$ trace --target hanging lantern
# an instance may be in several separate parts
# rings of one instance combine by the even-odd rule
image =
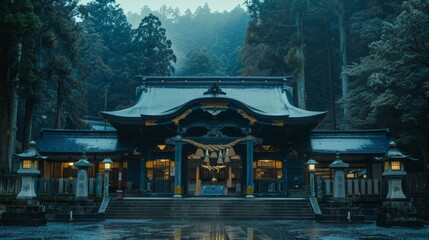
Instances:
[[[218,166],[219,165],[223,165],[223,161],[222,157],[219,157],[217,161]]]
[[[236,154],[234,149],[232,148],[228,148],[227,151],[226,155],[230,157],[233,156],[237,155]]]
[[[195,153],[194,155],[197,157],[204,157],[205,155],[203,149],[199,148],[198,148]]]

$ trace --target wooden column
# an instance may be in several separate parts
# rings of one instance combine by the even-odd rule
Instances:
[[[145,190],[147,190],[146,172],[146,163],[145,158],[141,158],[140,161],[140,189]]]
[[[196,190],[195,195],[199,195],[200,193],[200,165],[197,165],[196,168]]]
[[[283,175],[282,179],[283,185],[283,189],[281,189],[285,192],[289,191],[288,190],[288,167],[287,169],[288,164],[287,159],[284,159],[283,163],[282,164],[282,175]]]
[[[253,178],[253,141],[249,139],[247,142],[247,152],[246,171],[246,196],[244,197],[249,198],[254,197],[253,192],[254,187]]]
[[[227,188],[231,188],[232,186],[232,166],[228,165],[227,167],[228,169],[228,177],[227,184]]]
[[[179,141],[175,141],[175,187],[175,193],[174,197],[182,197],[182,191],[183,187],[182,182],[182,143],[179,139]]]

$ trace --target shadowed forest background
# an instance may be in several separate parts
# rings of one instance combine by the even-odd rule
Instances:
[[[43,127],[62,129],[67,128],[84,129],[83,116],[98,116],[98,111],[121,109],[133,104],[135,87],[139,85],[135,75],[156,76],[180,75],[185,76],[291,76],[288,83],[295,88],[296,105],[305,109],[330,111],[319,129],[349,129],[388,128],[400,147],[422,161],[414,171],[425,171],[429,151],[429,2],[424,0],[245,0],[246,10],[238,6],[230,12],[213,12],[207,4],[198,8],[195,12],[188,10],[184,12],[165,6],[160,9],[150,9],[146,6],[138,13],[125,13],[114,0],[95,0],[85,5],[80,4],[78,0],[0,0],[0,160],[3,173],[7,173],[9,160],[14,152],[27,149],[30,140],[37,138],[39,129]]]

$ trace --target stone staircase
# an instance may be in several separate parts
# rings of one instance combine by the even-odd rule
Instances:
[[[106,212],[106,219],[196,219],[227,220],[238,219],[245,220],[268,219],[272,220],[291,219],[315,219],[309,203],[307,199],[303,198],[256,198],[252,199],[240,198],[147,198],[125,198],[123,199],[112,199]]]

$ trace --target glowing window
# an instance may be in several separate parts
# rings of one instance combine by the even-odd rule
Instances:
[[[389,163],[388,162],[384,162],[384,171],[388,171],[389,169]]]
[[[34,169],[39,169],[39,162],[38,161],[34,161]]]
[[[31,167],[31,160],[23,160],[22,164],[22,168],[25,169],[30,169]]]
[[[391,163],[391,167],[392,171],[400,171],[401,169],[401,165],[399,161],[392,161]]]

